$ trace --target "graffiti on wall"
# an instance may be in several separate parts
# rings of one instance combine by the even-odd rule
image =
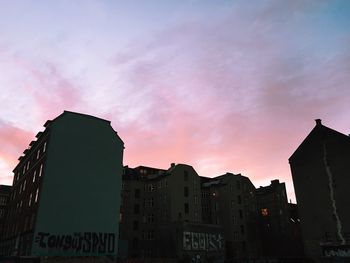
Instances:
[[[55,249],[63,251],[81,253],[103,253],[114,254],[115,250],[115,233],[99,233],[89,232],[60,235],[51,234],[49,233],[39,232],[35,238],[35,243],[38,243],[39,248],[50,249],[48,250]]]
[[[214,251],[218,251],[223,250],[223,238],[221,234],[207,233],[192,232],[184,231],[183,234],[183,249],[186,250],[195,250]]]

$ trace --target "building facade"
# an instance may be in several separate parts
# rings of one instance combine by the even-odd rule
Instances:
[[[286,188],[285,183],[280,183],[279,180],[272,180],[270,186],[260,187],[256,189],[257,204],[259,213],[259,218],[258,222],[259,226],[259,231],[261,236],[263,256],[273,258],[302,258],[303,256],[302,244],[300,232],[300,221],[297,212],[296,204],[289,204],[287,200]]]
[[[217,259],[223,259],[224,253],[224,244],[222,226],[202,223],[201,179],[191,165],[179,164],[172,164],[169,169],[159,169],[142,166],[134,168],[125,167],[123,178],[123,184],[120,229],[121,256],[139,258],[173,258],[187,260],[198,258],[205,260],[210,258]]]
[[[122,173],[123,168],[122,163],[124,144],[108,121],[87,115],[65,111],[55,119],[45,123],[45,130],[36,135],[36,140],[31,142],[13,171],[14,175],[13,185],[8,205],[2,241],[0,245],[4,255],[27,256],[85,256],[116,255],[118,246],[119,214]]]
[[[226,253],[225,257],[227,260],[249,258],[258,257],[261,253],[261,247],[257,225],[257,207],[255,193],[255,187],[248,178],[239,174],[227,173],[221,176],[211,178],[201,177],[202,183],[202,211],[204,223],[220,225],[223,229],[225,234],[225,243]]]
[[[323,125],[320,119],[316,119],[316,125],[292,155],[289,159],[296,195],[301,223],[303,242],[306,255],[318,260],[323,257],[335,256],[350,257],[350,193],[349,189],[350,181],[350,137]]]
[[[7,209],[7,205],[9,201],[9,197],[11,192],[11,186],[5,185],[0,185],[0,242],[0,244],[3,237],[3,236],[1,233],[3,233],[4,229],[4,223],[6,216]],[[2,252],[0,249],[0,254],[1,256]],[[1,246],[0,248],[1,250]]]

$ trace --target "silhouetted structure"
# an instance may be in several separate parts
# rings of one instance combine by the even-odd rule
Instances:
[[[45,123],[45,130],[36,135],[37,140],[30,143],[29,148],[25,150],[14,170],[13,187],[10,198],[1,247],[1,251],[6,255],[33,256],[85,256],[116,255],[118,239],[118,222],[122,173],[123,143],[111,126],[109,121],[86,115],[66,111],[53,120]]]
[[[224,249],[224,243],[221,226],[202,224],[201,187],[201,181],[193,167],[183,164],[172,164],[170,168],[166,170],[141,166],[134,168],[125,167],[123,178],[123,184],[120,229],[120,256],[139,258],[174,258],[186,260],[190,260],[198,257],[202,259],[204,258],[223,259]]]
[[[11,190],[11,186],[5,185],[0,185],[0,242],[0,244],[3,237],[3,236],[1,233],[3,233],[3,226],[6,215],[7,210],[6,208],[8,203]],[[0,254],[1,256],[2,252],[0,249]],[[1,250],[1,246],[0,248]]]
[[[256,257],[261,255],[261,246],[258,234],[257,221],[257,210],[255,192],[255,187],[248,178],[239,174],[226,173],[226,174],[212,178],[202,177],[202,207],[203,221],[207,223],[219,225],[223,227],[225,235],[226,259],[229,260],[243,258]]]
[[[350,137],[327,127],[321,124],[321,120],[317,119],[316,125],[290,158],[289,158],[301,222],[303,241],[306,255],[317,260],[324,256],[329,256],[333,255],[350,257],[350,193],[349,189],[350,181]]]
[[[279,180],[272,180],[270,185],[256,189],[256,193],[259,215],[259,225],[263,251],[263,256],[269,258],[299,258],[303,257],[302,244],[301,238],[299,232],[299,220],[295,204],[288,204],[285,183],[280,183]]]

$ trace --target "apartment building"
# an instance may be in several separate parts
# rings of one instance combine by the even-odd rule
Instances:
[[[121,184],[123,167],[122,163],[124,144],[108,121],[87,115],[66,111],[53,120],[47,121],[44,126],[45,130],[36,134],[36,140],[32,141],[19,159],[19,163],[13,170],[14,175],[13,184],[8,205],[3,236],[0,246],[4,255],[27,256],[85,256],[116,255],[118,243],[119,215]]]
[[[0,185],[0,187],[0,244],[3,237],[3,235],[1,235],[1,233],[3,233],[4,222],[6,215],[6,209],[11,191],[11,186],[5,185]],[[0,254],[1,256],[2,252],[0,249]],[[1,250],[1,246],[0,248]]]
[[[349,188],[350,182],[350,137],[326,126],[322,124],[321,120],[317,118],[315,127],[311,131],[295,151],[289,159],[301,223],[302,234],[305,252],[308,257],[312,257],[315,260],[320,261],[322,257],[330,257],[334,256],[343,257],[350,257],[350,196]]]
[[[230,260],[235,259],[254,257],[258,257],[261,253],[261,247],[257,225],[257,207],[255,193],[255,187],[248,178],[239,174],[227,173],[223,175],[211,178],[201,177],[202,185],[202,210],[204,223],[220,225],[223,229],[225,234],[226,259]]]
[[[303,257],[302,242],[300,232],[300,221],[298,217],[296,205],[288,203],[285,183],[281,183],[277,180],[272,180],[270,185],[262,187],[262,186],[256,189],[257,204],[258,207],[259,217],[258,223],[262,242],[263,257],[287,258],[288,257],[299,258]]]
[[[176,258],[180,259],[209,258],[222,259],[224,249],[223,232],[221,227],[213,224],[203,224],[202,219],[201,188],[201,179],[191,165],[180,164],[172,164],[169,169],[159,169],[142,166],[134,168],[124,167],[120,230],[121,247],[120,254],[126,257],[145,258]]]

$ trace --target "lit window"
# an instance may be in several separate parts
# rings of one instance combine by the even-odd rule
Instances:
[[[29,197],[29,201],[28,205],[30,208],[32,201],[32,192]]]
[[[268,216],[268,209],[266,208],[262,208],[261,211],[262,216]]]
[[[43,148],[43,152],[47,151],[46,150],[46,143],[45,141]]]
[[[40,155],[40,149],[38,149],[37,154],[37,159],[39,159]]]
[[[22,190],[24,193],[26,185],[26,180],[24,180]]]
[[[36,178],[36,170],[34,170],[33,177],[33,184],[35,182]]]
[[[38,200],[39,188],[36,190],[35,201],[36,204]]]
[[[43,164],[40,165],[39,177],[41,177],[42,174]]]

